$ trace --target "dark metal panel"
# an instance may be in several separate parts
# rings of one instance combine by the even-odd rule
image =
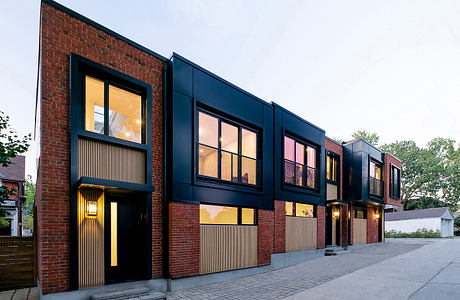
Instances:
[[[242,192],[238,192],[220,189],[212,188],[201,186],[194,186],[193,191],[193,199],[199,199],[200,203],[227,205],[239,206],[259,208],[266,208],[263,203],[264,195],[255,195]]]
[[[176,58],[173,65],[174,86],[174,90],[179,91],[187,95],[192,96],[193,91],[192,90],[192,82],[193,70],[191,66]]]

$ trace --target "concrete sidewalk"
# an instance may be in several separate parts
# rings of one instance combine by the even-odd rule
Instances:
[[[460,299],[460,238],[432,240],[424,246],[409,252],[361,269],[349,274],[296,294],[287,299],[418,299]],[[407,240],[391,241],[390,243],[409,244],[418,240]]]
[[[14,290],[0,291],[0,300],[39,300],[38,291],[36,287],[33,288],[28,288],[18,289]]]

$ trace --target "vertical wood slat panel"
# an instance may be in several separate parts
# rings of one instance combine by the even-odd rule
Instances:
[[[146,163],[144,151],[129,148],[84,138],[79,138],[78,143],[78,169],[79,177],[83,176],[128,182],[146,184],[145,173]]]
[[[334,200],[338,199],[338,189],[337,185],[332,184],[328,183],[327,184],[326,191],[327,196],[327,200]]]
[[[365,244],[367,243],[367,219],[360,219],[354,218],[353,221],[353,243],[354,245]]]
[[[295,217],[286,217],[286,233],[285,246],[286,252],[305,250],[316,249],[317,247],[317,218]]]
[[[200,225],[200,274],[219,272],[229,270],[258,266],[258,233],[257,226],[236,226],[214,225]]]
[[[85,188],[78,191],[78,266],[79,288],[84,288],[88,287],[104,285],[105,281],[104,274],[104,194],[102,190]],[[85,218],[85,200],[97,201],[97,217]]]

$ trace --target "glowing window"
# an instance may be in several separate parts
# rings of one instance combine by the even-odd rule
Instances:
[[[118,215],[117,206],[117,202],[111,202],[110,208],[111,208],[110,214],[111,220],[111,266],[116,266],[118,265],[117,258],[117,241],[117,213]]]
[[[286,215],[291,216],[294,214],[294,207],[293,202],[285,202],[285,207]]]
[[[295,212],[296,212],[296,216],[305,217],[314,217],[314,205],[304,204],[300,203],[296,203]]]

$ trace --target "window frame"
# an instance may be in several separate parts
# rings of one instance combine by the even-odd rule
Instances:
[[[286,186],[303,189],[308,191],[312,191],[319,192],[320,190],[321,179],[320,172],[321,171],[320,164],[320,147],[312,143],[298,138],[284,131],[282,138],[282,171],[283,185]],[[294,165],[295,168],[297,164],[303,165],[301,166],[315,170],[315,187],[310,187],[307,185],[299,185],[291,183],[286,181],[286,161]],[[308,164],[308,160],[307,151],[304,152],[304,164],[297,163],[296,158],[297,153],[296,148],[297,143],[304,145],[305,151],[308,146],[315,149],[315,168],[309,167]],[[287,137],[294,140],[294,161],[285,158],[285,138]],[[294,170],[294,177],[296,182],[296,173]],[[307,184],[306,178],[302,180]]]
[[[340,183],[341,178],[340,177],[340,155],[336,153],[329,150],[327,150],[326,153],[326,182],[329,183],[337,185],[341,184]],[[336,180],[335,181],[327,178],[328,171],[327,166],[327,162],[328,156],[331,156],[332,158],[337,160],[336,173]]]
[[[294,201],[284,201],[284,215],[287,217],[291,217],[310,218],[317,218],[317,204],[307,203],[298,202]],[[308,205],[312,205],[313,207],[313,215],[312,217],[304,216],[297,216],[296,213],[296,206],[297,202],[299,204]],[[288,215],[286,212],[286,203],[288,203],[288,202],[293,204],[292,215]]]
[[[375,160],[371,157],[369,158],[368,169],[368,190],[369,196],[380,198],[383,198],[384,196],[384,190],[383,169],[383,165],[382,163]],[[379,183],[381,186],[381,195],[371,193],[371,178],[375,179],[373,180],[379,181]],[[375,177],[371,176],[371,172],[370,168],[371,164],[372,163],[380,169],[380,180]]]
[[[369,209],[360,207],[354,207],[353,210],[353,218],[362,219],[366,219],[367,221],[367,210]],[[357,218],[357,212],[359,211],[363,211],[363,218]]]
[[[396,166],[392,164],[390,164],[390,196],[391,198],[399,200],[401,196],[401,168],[399,168]],[[396,170],[398,171],[398,180],[397,184],[398,188],[398,193],[399,194],[395,195],[394,190],[394,180],[395,180],[393,171]]]
[[[247,207],[231,205],[212,204],[204,203],[200,203],[199,205],[203,204],[204,205],[214,206],[231,207],[236,207],[237,209],[237,224],[219,224],[201,223],[201,219],[200,221],[200,225],[211,226],[258,226],[258,209],[256,208],[251,207]],[[242,224],[242,210],[243,208],[252,209],[254,210],[254,224]]]
[[[263,163],[262,158],[262,146],[261,139],[262,131],[258,129],[248,126],[198,106],[195,111],[196,124],[195,137],[195,166],[196,170],[195,175],[197,180],[212,182],[233,186],[256,189],[260,189],[262,186],[262,167]],[[217,119],[218,121],[218,144],[216,149],[216,147],[200,143],[199,138],[199,113],[203,113]],[[217,151],[217,177],[215,177],[199,174],[199,145],[213,149]],[[235,153],[222,149],[221,141],[222,135],[222,122],[229,124],[229,125],[237,127],[238,131],[238,153]],[[222,159],[222,152],[229,153],[233,155],[237,155],[238,159],[237,171],[238,175],[238,182],[221,179],[222,177],[221,163]],[[242,130],[244,129],[256,134],[256,159],[242,154]],[[242,158],[245,158],[255,160],[256,164],[256,184],[245,183],[241,182],[242,178]]]
[[[141,145],[145,145],[147,142],[147,123],[149,118],[147,116],[147,97],[145,89],[140,86],[137,87],[132,84],[127,84],[124,80],[113,75],[89,68],[84,68],[81,72],[82,78],[82,102],[81,100],[82,108],[82,130],[89,133],[98,135],[121,141],[125,141]],[[124,90],[141,97],[141,142],[139,142],[127,139],[122,139],[109,134],[109,113],[110,107],[109,90],[109,86],[113,86],[120,89]],[[99,133],[92,131],[86,130],[86,77],[88,76],[104,82],[104,133]]]

